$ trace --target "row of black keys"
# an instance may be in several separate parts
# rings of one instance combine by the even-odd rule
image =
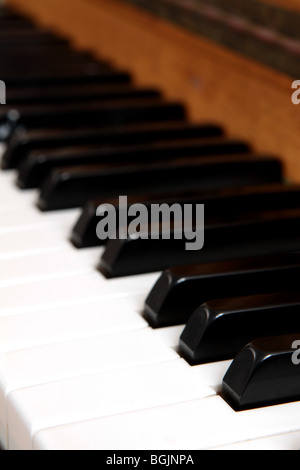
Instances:
[[[36,28],[32,23],[2,9],[0,16],[1,79],[7,84],[7,105],[0,108],[0,136],[8,145],[2,164],[3,169],[18,169],[18,186],[22,188],[40,188],[39,206],[43,211],[84,206],[81,216],[73,230],[71,240],[78,249],[103,244],[96,236],[96,209],[100,204],[109,203],[119,210],[117,196],[124,194],[129,195],[128,203],[141,202],[148,206],[153,203],[205,204],[205,247],[198,251],[186,251],[184,241],[171,236],[171,240],[131,239],[109,241],[98,268],[108,277],[114,277],[163,270],[162,274],[145,303],[144,316],[154,328],[185,323],[178,351],[192,364],[235,358],[223,381],[223,396],[236,410],[300,399],[299,371],[292,359],[295,353],[293,346],[300,336],[300,296],[298,285],[300,258],[295,252],[300,249],[300,186],[284,184],[281,162],[276,158],[252,154],[250,146],[240,141],[226,138],[220,126],[191,124],[187,121],[184,108],[180,104],[166,103],[157,90],[136,88],[126,72],[115,70],[108,62],[96,60],[88,53],[75,52],[66,41]]]

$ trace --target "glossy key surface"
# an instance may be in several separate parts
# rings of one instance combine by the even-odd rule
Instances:
[[[300,329],[300,293],[296,291],[291,291],[253,296],[212,300],[203,304],[192,314],[185,327],[181,336],[179,345],[180,353],[192,364],[197,364],[234,358],[237,353],[250,341],[263,337],[297,333]]]
[[[42,185],[38,205],[43,210],[53,210],[83,206],[90,199],[113,196],[130,195],[143,192],[147,193],[173,191],[213,190],[230,186],[255,185],[271,183],[278,183],[282,181],[282,169],[280,161],[275,158],[252,155],[243,157],[236,155],[232,156],[208,158],[200,157],[177,159],[173,162],[155,163],[148,165],[104,166],[104,165],[69,167],[55,170],[49,174]]]
[[[242,410],[268,406],[283,403],[291,402],[300,400],[300,371],[299,360],[300,332],[295,334],[259,339],[252,341],[239,352],[232,363],[223,380],[222,389],[222,395],[234,409],[238,411]]]
[[[1,111],[17,108],[24,106],[47,106],[55,104],[59,105],[64,104],[69,104],[82,102],[87,103],[91,102],[115,100],[120,99],[126,99],[159,98],[160,94],[156,90],[148,88],[149,89],[143,88],[137,89],[127,85],[120,86],[116,83],[116,90],[112,85],[106,89],[106,87],[100,84],[99,86],[93,84],[87,87],[84,83],[83,86],[68,86],[56,89],[51,89],[52,93],[43,93],[39,90],[35,93],[27,93],[24,89],[22,94],[17,90],[14,89],[10,94],[7,94],[7,105],[2,107]]]
[[[203,264],[171,268],[163,272],[146,299],[144,309],[144,316],[153,327],[161,327],[169,325],[186,323],[196,308],[205,302],[214,299],[275,292],[282,290],[298,289],[300,269],[300,255],[296,253],[255,257]]]
[[[12,110],[7,113],[0,111],[0,121],[3,123],[0,127],[4,127],[7,131],[8,138],[12,136],[17,129],[32,129],[50,127],[80,127],[87,124],[106,126],[120,125],[125,123],[144,122],[149,122],[165,120],[176,120],[184,118],[184,110],[182,106],[174,103],[166,103],[158,99],[150,99],[132,100],[118,100],[111,103],[96,102],[86,105],[83,103],[56,106],[42,107],[20,107]]]
[[[148,144],[138,145],[134,145],[126,147],[116,145],[116,147],[101,146],[97,145],[93,146],[66,148],[64,150],[32,152],[27,159],[20,165],[18,179],[19,186],[24,189],[39,187],[41,183],[52,169],[70,166],[89,165],[95,165],[105,163],[113,163],[122,164],[133,161],[139,164],[158,161],[162,162],[181,157],[189,157],[210,156],[232,154],[241,154],[249,151],[249,147],[244,143],[239,141],[219,138],[211,139],[203,139],[184,140],[174,140]]]
[[[183,121],[164,121],[156,123],[138,123],[134,125],[126,124],[119,127],[112,127],[104,128],[92,126],[74,130],[70,129],[52,129],[36,130],[18,133],[12,137],[6,149],[2,159],[2,169],[14,168],[20,164],[22,160],[26,159],[31,151],[42,149],[61,149],[69,146],[93,144],[99,144],[108,146],[127,145],[137,145],[145,143],[157,142],[165,140],[178,139],[207,138],[221,136],[223,131],[219,126],[209,125],[197,125]],[[113,93],[114,87],[110,87],[110,91],[105,93],[105,99],[109,100]],[[118,85],[117,90],[121,89]],[[105,86],[104,90],[108,90]]]
[[[186,246],[187,240],[182,232],[182,239],[174,239],[174,231],[169,230],[169,240],[163,238],[163,232],[161,231],[158,239],[152,239],[151,234],[151,226],[136,237],[128,237],[124,239],[110,239],[106,245],[104,253],[99,264],[100,271],[108,277],[114,277],[138,274],[142,272],[149,272],[162,271],[169,267],[203,263],[209,263],[234,259],[245,258],[251,256],[263,256],[278,253],[296,251],[300,250],[299,230],[300,226],[300,209],[266,213],[252,214],[235,221],[224,219],[218,223],[210,225],[206,219],[204,223],[204,246],[200,249],[189,250]],[[197,242],[197,231],[194,226],[194,243]]]

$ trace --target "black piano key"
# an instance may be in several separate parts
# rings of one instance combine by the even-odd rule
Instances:
[[[62,84],[65,79],[69,81],[74,77],[74,81],[77,81],[80,76],[84,77],[85,76],[91,77],[111,73],[117,73],[117,70],[113,69],[110,63],[103,63],[94,60],[77,57],[71,57],[64,54],[60,54],[54,65],[45,62],[41,59],[39,57],[28,60],[24,63],[16,57],[17,58],[11,57],[3,66],[1,75],[7,84],[9,89],[13,89],[15,78],[21,76],[25,84],[33,80],[37,80],[48,81],[49,87],[51,86],[51,79],[56,84],[61,77],[62,80]],[[9,62],[14,62],[14,60],[19,61],[18,66],[11,66]],[[34,78],[29,70],[33,69],[35,67],[35,73]],[[38,67],[35,65],[36,59],[40,62]],[[51,56],[47,59],[51,61]],[[17,82],[17,87],[19,82]]]
[[[17,67],[21,64],[11,62],[12,57],[20,59],[21,63],[26,62],[27,57],[30,62],[34,58],[40,58],[41,63],[46,62],[47,54],[55,58],[56,54],[59,63],[61,53],[63,55],[77,59],[88,59],[102,63],[106,63],[107,59],[102,58],[94,54],[91,50],[83,48],[78,49],[66,41],[62,42],[59,39],[56,43],[42,44],[37,41],[32,44],[24,44],[21,49],[19,44],[9,44],[5,46],[2,51],[4,66],[6,62]],[[57,62],[47,63],[47,66],[55,66]],[[39,71],[40,65],[41,64],[37,62],[36,66]],[[57,39],[57,36],[53,37]]]
[[[13,19],[18,19],[22,20],[24,17],[24,16],[17,13],[17,12],[10,8],[9,9],[7,5],[4,6],[3,3],[0,8],[0,19],[3,21],[5,21]]]
[[[103,84],[124,83],[128,83],[132,80],[130,76],[127,72],[110,70],[107,66],[107,69],[97,73],[85,73],[79,72],[67,75],[67,73],[61,74],[56,74],[56,76],[40,76],[24,77],[20,74],[11,77],[1,78],[6,84],[8,89],[23,89],[28,88],[32,89],[34,87],[42,89],[42,88],[57,87],[78,84],[76,85],[85,84]],[[2,121],[3,117],[1,113],[0,118]]]
[[[83,83],[93,83],[128,82],[130,79],[126,72],[112,70],[109,65],[101,66],[102,67],[92,65],[92,68],[77,67],[73,69],[57,70],[49,71],[44,74],[23,75],[21,74],[3,75],[2,79],[6,84],[8,88],[17,87],[42,87],[60,86],[63,84],[74,83],[78,84]]]
[[[75,103],[79,101],[94,100],[106,100],[130,98],[134,96],[160,98],[162,94],[157,90],[153,88],[139,88],[133,87],[130,83],[110,85],[105,84],[92,84],[72,85],[50,88],[37,89],[39,88],[11,89],[7,90],[7,100],[8,106],[13,107],[28,105],[47,105],[69,103]]]
[[[300,291],[286,291],[277,293],[213,300],[206,302],[198,307],[189,319],[182,333],[179,343],[179,352],[191,365],[233,359],[244,346],[251,341],[259,338],[275,336],[282,334],[292,334],[300,330]]]
[[[28,156],[31,151],[39,149],[63,148],[69,146],[92,144],[111,145],[125,145],[158,142],[163,140],[180,139],[205,138],[221,136],[223,132],[219,126],[213,125],[204,125],[192,124],[185,121],[168,121],[164,122],[129,125],[127,124],[121,127],[103,128],[99,127],[97,128],[93,127],[73,130],[52,129],[36,130],[14,134],[9,142],[3,155],[1,163],[3,169],[15,168]],[[110,87],[105,95],[109,100],[111,95],[114,95],[114,87]]]
[[[45,44],[41,44],[39,42],[32,44],[23,44],[21,49],[19,44],[14,44],[6,45],[2,49],[0,43],[1,56],[3,57],[4,65],[11,64],[16,68],[20,68],[23,67],[27,60],[31,63],[35,60],[40,61],[34,65],[39,71],[44,65],[48,68],[57,64],[56,59],[57,58],[59,64],[63,57],[77,59],[85,59],[91,61],[97,61],[98,64],[104,64],[109,65],[109,61],[95,57],[91,52],[84,50],[78,50],[73,48],[67,43],[61,42]],[[53,59],[53,62],[49,63],[49,59]],[[25,70],[27,74],[32,72]]]
[[[228,188],[210,193],[198,191],[193,193],[189,192],[175,192],[148,195],[144,194],[138,194],[129,198],[128,203],[130,205],[138,203],[142,203],[148,207],[152,203],[185,204],[195,204],[200,203],[205,204],[205,213],[206,217],[218,217],[226,212],[226,217],[233,217],[245,212],[249,213],[254,212],[288,208],[300,208],[300,185],[281,185],[272,185],[236,188]],[[90,201],[83,207],[82,212],[75,226],[72,231],[71,240],[77,248],[85,248],[95,246],[99,246],[105,244],[105,240],[99,240],[96,233],[96,227],[100,219],[96,213],[98,206],[104,203],[112,204],[118,213],[119,207],[119,198],[112,198],[105,201],[99,199]]]
[[[119,100],[103,103],[102,101],[88,104],[81,103],[49,107],[28,107],[9,110],[9,113],[2,115],[0,109],[0,122],[2,122],[2,133],[7,135],[6,139],[11,137],[18,130],[39,128],[56,127],[62,126],[72,128],[90,125],[107,127],[124,125],[125,123],[148,122],[157,122],[165,120],[177,120],[184,119],[185,115],[185,111],[182,105],[175,103],[167,103],[159,99],[148,98],[150,99],[123,100]],[[1,125],[0,127],[0,136],[1,134]]]
[[[2,76],[10,76],[14,74],[21,73],[25,76],[32,76],[32,68],[34,68],[36,75],[44,76],[49,73],[50,75],[57,71],[63,72],[65,67],[77,68],[94,66],[100,69],[112,68],[109,62],[104,61],[93,58],[89,53],[76,51],[66,47],[59,46],[57,47],[45,48],[40,49],[36,47],[33,47],[26,51],[25,56],[23,51],[15,50],[9,47],[6,54],[2,52]]]
[[[1,53],[3,63],[1,74],[3,80],[7,82],[8,86],[8,91],[13,99],[16,92],[24,94],[28,91],[41,88],[45,91],[51,88],[50,80],[52,77],[54,89],[64,87],[64,83],[59,83],[57,78],[61,77],[65,81],[67,86],[70,82],[73,75],[75,82],[81,74],[82,78],[80,84],[84,84],[84,78],[86,75],[92,87],[93,84],[90,77],[93,74],[116,73],[121,71],[114,69],[109,61],[96,59],[87,52],[78,52],[63,46],[51,46],[40,47],[37,44],[26,51],[21,55],[12,47],[6,47],[6,53]],[[96,85],[97,81],[92,77]],[[42,82],[39,87],[38,81]],[[32,86],[29,85],[32,80]]]
[[[297,333],[257,339],[246,345],[236,356],[223,379],[222,386],[222,396],[230,405],[235,411],[239,411],[292,402],[300,400],[300,376],[299,363],[300,329]]]
[[[111,196],[128,195],[139,193],[163,193],[167,191],[174,191],[213,190],[221,187],[240,186],[247,184],[279,183],[282,179],[282,165],[276,158],[257,156],[235,156],[207,158],[185,158],[167,162],[139,165],[134,163],[122,166],[106,165],[70,167],[53,170],[46,178],[42,184],[38,203],[39,208],[44,211],[78,207],[82,207],[88,200]]]
[[[17,30],[12,31],[6,31],[0,32],[0,50],[4,50],[8,47],[12,46],[16,47],[20,47],[20,43],[24,47],[35,44],[44,45],[49,45],[66,44],[68,43],[67,39],[44,30],[39,29],[27,30]]]
[[[85,165],[103,164],[125,164],[129,162],[136,162],[139,164],[149,163],[157,161],[161,162],[181,157],[217,156],[229,154],[242,154],[250,151],[249,146],[243,142],[237,140],[221,138],[207,139],[190,139],[165,141],[156,143],[150,143],[141,145],[108,147],[96,145],[90,146],[70,148],[66,148],[62,150],[40,152],[38,151],[32,153],[20,166],[17,181],[20,188],[27,189],[39,187],[42,182],[50,171],[61,167]]]
[[[212,299],[219,299],[233,297],[248,296],[287,290],[296,290],[299,284],[300,266],[300,254],[294,253],[286,253],[232,260],[227,261],[171,268],[164,271],[150,292],[145,302],[143,315],[153,328],[185,324],[199,305]]]
[[[72,78],[75,81],[81,80],[81,77],[93,77],[93,81],[104,74],[111,73],[117,73],[118,71],[113,68],[110,63],[102,62],[84,58],[84,59],[79,56],[75,57],[59,57],[53,64],[49,63],[43,63],[42,59],[38,67],[34,65],[36,59],[30,60],[29,59],[26,65],[21,62],[17,65],[11,65],[12,60],[8,61],[3,65],[3,69],[1,75],[3,80],[7,83],[8,87],[13,87],[16,82],[17,86],[20,82],[20,77],[24,84],[31,83],[31,82],[36,83],[40,80],[47,82],[51,87],[51,82],[64,83],[64,80],[70,81]],[[52,60],[50,56],[48,60]],[[34,73],[33,75],[32,69],[34,69]]]
[[[28,19],[20,17],[15,16],[5,17],[0,16],[0,31],[21,30],[19,29],[26,30],[36,30],[36,25]]]
[[[161,239],[164,232],[160,231],[160,239],[146,238],[150,231],[149,227],[142,233],[143,237],[138,238],[110,239],[107,244],[99,265],[99,270],[108,278],[162,271],[170,267],[194,264],[207,263],[277,253],[296,251],[300,250],[300,209],[294,210],[278,211],[271,214],[262,212],[262,213],[249,215],[240,220],[218,223],[210,225],[205,219],[205,243],[203,248],[198,250],[186,250],[186,238],[174,239],[174,232],[170,231],[170,240]],[[194,232],[194,245],[201,239],[199,234],[193,226],[193,231],[187,233],[188,241]]]
[[[96,56],[88,50],[82,49],[79,50],[72,47],[67,43],[61,42],[45,44],[41,44],[39,42],[29,45],[24,44],[21,49],[18,44],[5,45],[3,48],[0,48],[3,59],[3,73],[7,73],[9,69],[21,71],[27,60],[29,64],[33,64],[35,59],[41,61],[35,64],[37,72],[40,74],[45,66],[45,70],[58,67],[63,68],[62,59],[65,58],[70,60],[72,59],[76,64],[81,63],[88,63],[92,62],[102,65],[108,65],[112,68],[111,62],[107,59]],[[33,74],[33,70],[24,69],[24,74],[32,76]],[[47,62],[47,58],[52,60],[52,62]]]

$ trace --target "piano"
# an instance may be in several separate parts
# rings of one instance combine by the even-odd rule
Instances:
[[[199,450],[300,450],[300,325],[299,260],[300,238],[300,192],[298,167],[298,108],[291,102],[292,82],[297,79],[298,29],[292,27],[296,13],[279,3],[259,2],[252,23],[259,22],[268,7],[282,14],[283,21],[272,30],[244,29],[249,23],[238,9],[224,12],[219,1],[213,7],[194,10],[196,2],[150,2],[136,2],[64,0],[12,0],[0,9],[1,80],[6,84],[6,104],[0,105],[1,168],[0,183],[0,438],[2,450],[81,450],[124,451],[183,452]],[[170,228],[172,239],[141,239],[130,236],[103,241],[96,236],[98,205],[109,204],[120,212],[118,197],[127,196],[130,204],[205,204],[205,242],[202,250],[188,251]],[[201,24],[206,38],[184,27],[192,16],[192,29]]]

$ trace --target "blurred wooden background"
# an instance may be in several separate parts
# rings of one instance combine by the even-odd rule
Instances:
[[[279,156],[284,159],[287,178],[300,182],[300,106],[292,104],[292,82],[300,77],[280,71],[210,39],[120,0],[7,0],[7,4],[33,17],[40,23],[70,38],[77,47],[90,49],[102,57],[109,59],[119,67],[130,71],[137,84],[157,86],[164,91],[166,97],[184,102],[191,119],[195,121],[209,121],[221,123],[231,135],[246,139],[260,152]],[[272,0],[272,3],[291,10],[300,11],[299,0]]]

